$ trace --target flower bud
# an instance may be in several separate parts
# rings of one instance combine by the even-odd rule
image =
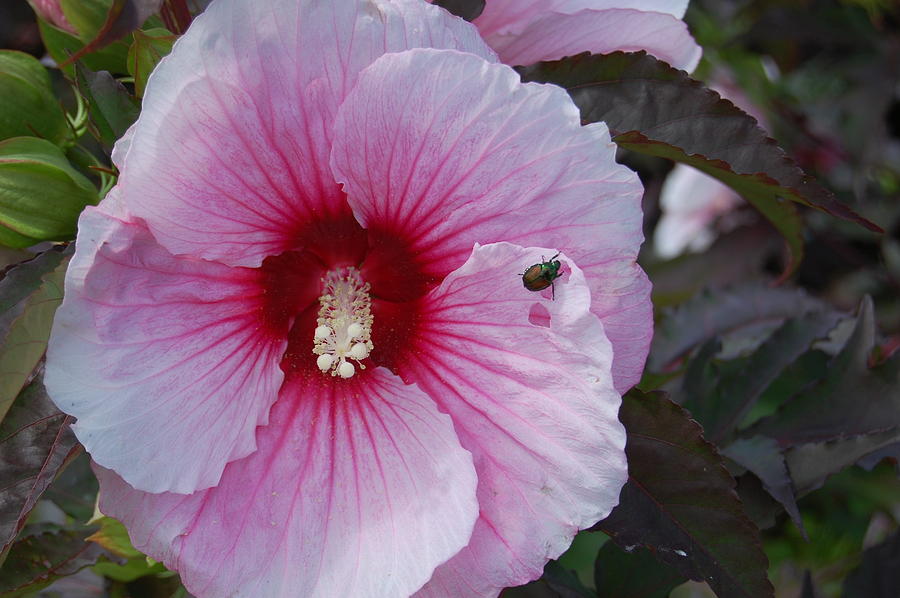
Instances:
[[[74,238],[78,216],[83,208],[98,201],[98,192],[91,182],[72,167],[60,149],[48,141],[32,137],[17,137],[0,142],[0,245],[16,248],[23,248],[45,240],[68,240]]]
[[[0,50],[0,140],[20,136],[38,136],[56,144],[62,144],[68,136],[69,130],[64,112],[52,90],[50,78],[46,69],[36,58],[21,52],[9,50]]]
[[[30,4],[39,17],[45,21],[58,28],[73,34],[77,33],[75,29],[66,17],[62,8],[60,0],[30,0]]]

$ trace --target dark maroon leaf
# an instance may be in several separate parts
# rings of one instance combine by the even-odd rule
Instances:
[[[561,598],[589,598],[596,595],[595,593],[584,587],[574,572],[564,568],[557,561],[550,561],[546,565],[541,579],[555,595]]]
[[[148,575],[123,585],[125,595],[136,598],[146,597],[161,598],[195,598],[181,584],[178,576]]]
[[[93,516],[99,484],[90,465],[91,461],[88,453],[82,452],[59,474],[51,485],[45,492],[42,498],[51,501],[69,516],[78,521],[87,521]]]
[[[168,30],[180,35],[186,31],[193,19],[194,15],[203,11],[211,0],[164,0],[158,14]]]
[[[746,179],[745,185],[760,185],[771,187],[768,192],[774,197],[783,197],[850,221],[857,222],[876,232],[883,232],[878,226],[863,218],[836,200],[834,196],[801,170],[758,125],[756,120],[686,74],[643,52],[616,52],[606,55],[583,54],[559,61],[538,64],[527,69],[523,78],[558,84],[569,90],[585,119],[591,122],[605,121],[615,136],[629,134],[621,140],[628,145],[650,144],[669,145],[707,162],[703,169],[720,179],[728,171]]]
[[[142,25],[146,19],[159,10],[163,0],[113,0],[105,22],[95,37],[64,62],[62,66],[73,63],[85,55],[96,51],[120,39]]]
[[[803,584],[800,598],[818,598],[818,593],[815,587],[809,570],[807,570],[804,575]]]
[[[858,461],[858,465],[870,471],[883,461],[891,463],[900,474],[900,442],[887,446],[871,453]]]
[[[756,413],[751,414],[753,419],[751,424],[775,412],[792,398],[807,389],[825,376],[831,356],[818,347],[800,356],[793,364],[785,368],[763,393],[755,408]],[[746,427],[742,421],[742,427]]]
[[[24,300],[41,286],[43,276],[56,268],[63,259],[63,254],[59,251],[51,250],[40,254],[32,259],[14,266],[0,274],[0,337],[4,336],[10,321],[19,315],[24,305]]]
[[[106,598],[113,594],[106,579],[89,568],[80,571],[57,580],[33,596],[33,598]]]
[[[659,393],[645,395],[633,391],[624,397],[620,417],[628,433],[626,449],[629,466],[629,479],[612,514],[594,527],[611,536],[616,543],[628,550],[643,547],[690,579],[707,582],[721,598],[763,598],[773,596],[774,589],[766,576],[768,561],[761,547],[758,530],[746,515],[735,491],[735,481],[726,470],[714,447],[702,437],[700,426],[690,418],[686,411]]]
[[[661,562],[645,549],[636,549],[629,553],[623,550],[612,542],[607,542],[599,551],[595,564],[595,583],[598,598],[667,598],[675,587],[685,582],[687,578],[671,567]]]
[[[523,70],[523,79],[557,84],[567,89],[587,122],[606,122],[617,144],[628,149],[689,164],[729,185],[765,216],[785,237],[793,257],[784,274],[790,274],[799,263],[803,251],[802,224],[789,200],[821,210],[880,232],[880,228],[837,201],[833,194],[804,173],[757,124],[756,120],[686,74],[642,52],[633,53],[616,52],[606,55],[583,54],[558,61],[538,64]]]
[[[748,328],[763,323],[777,323],[787,318],[829,309],[824,303],[795,288],[767,286],[757,283],[737,286],[726,289],[706,290],[673,310],[664,312],[654,335],[647,366],[650,371],[662,371],[670,364],[688,353],[692,348],[710,338],[727,334],[743,328]]]
[[[508,588],[502,592],[501,598],[593,598],[597,595],[581,583],[574,571],[567,570],[555,561],[549,561],[545,567],[542,578],[524,586]]]
[[[776,439],[783,448],[809,443],[821,443],[860,435],[885,432],[900,426],[900,354],[896,354],[874,368],[869,368],[869,359],[874,347],[875,324],[871,299],[867,298],[861,303],[854,330],[844,347],[831,361],[823,379],[796,396],[775,414],[762,420],[748,431],[753,434],[762,434]]]
[[[35,379],[18,397],[4,420],[0,424],[0,478],[3,482],[0,492],[0,551],[5,551],[23,527],[27,517],[39,498],[60,471],[77,456],[81,449],[69,427],[72,418],[58,411],[47,396],[40,379]]]
[[[50,250],[17,265],[0,274],[0,361],[2,363],[3,347],[9,340],[8,336],[14,322],[22,316],[28,304],[28,300],[44,283],[43,276],[52,272],[59,266],[64,256],[60,251]],[[8,405],[21,389],[20,384],[26,381],[22,378],[21,382],[5,380],[0,385],[0,420],[5,413],[4,405]],[[21,363],[28,363],[25,358],[12,360]],[[5,377],[9,378],[10,372],[1,372]]]
[[[847,576],[843,587],[843,598],[897,598],[900,594],[900,531],[897,531],[884,542],[865,551],[860,565]]]
[[[451,13],[468,21],[472,21],[480,15],[484,9],[485,5],[485,0],[434,0],[433,3],[444,8]]]
[[[765,266],[782,253],[783,242],[767,223],[759,222],[755,225],[740,227],[718,237],[706,252],[684,254],[673,260],[657,261],[646,244],[638,260],[653,282],[653,305],[664,309],[681,304],[693,298],[708,288],[726,288],[737,285],[748,286],[755,282],[757,286],[771,286],[771,277],[764,274]]]
[[[784,507],[771,496],[764,488],[759,478],[752,473],[747,472],[736,476],[736,489],[741,501],[748,516],[759,529],[767,529],[776,525],[778,516],[784,512]]]
[[[829,477],[857,463],[868,456],[900,441],[900,426],[884,431],[838,438],[830,441],[806,443],[792,447],[784,452],[786,462],[791,475],[797,496],[801,496],[821,487]]]
[[[96,563],[105,557],[104,549],[96,544],[84,540],[94,530],[63,530],[26,536],[14,543],[1,570],[0,581],[0,598],[10,598],[28,595],[63,577],[73,574]]]
[[[733,362],[728,372],[720,376],[712,392],[689,395],[682,403],[703,426],[705,435],[712,443],[721,444],[733,435],[736,428],[769,385],[775,381],[782,372],[810,349],[813,342],[827,337],[843,315],[832,311],[810,313],[802,317],[788,319],[765,340],[748,358]]]
[[[17,314],[0,336],[0,421],[5,416],[14,401],[31,379],[44,356],[55,312],[62,299],[64,278],[68,261],[65,259],[53,270],[44,274],[41,278],[41,284],[19,305],[14,306],[10,311]]]
[[[766,491],[783,506],[793,521],[805,538],[807,537],[796,501],[794,490],[784,457],[775,441],[769,438],[758,436],[753,438],[738,440],[722,450],[722,454],[731,459],[758,477]]]

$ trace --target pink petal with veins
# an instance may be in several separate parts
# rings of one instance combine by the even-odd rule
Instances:
[[[255,427],[266,423],[284,374],[278,366],[287,343],[285,338],[260,327],[258,315],[265,308],[260,271],[230,267],[191,258],[175,258],[157,244],[141,222],[128,220],[114,196],[97,208],[89,207],[80,218],[77,251],[67,270],[64,302],[57,312],[48,349],[45,385],[59,408],[79,419],[72,429],[95,461],[118,472],[135,487],[154,492],[168,491],[189,492],[215,485],[227,463],[255,451]]]
[[[353,85],[359,71],[385,52],[395,52],[422,45],[457,48],[495,59],[472,26],[418,0],[327,2],[279,0],[261,3],[227,0],[211,4],[178,42],[178,48],[162,61],[150,77],[141,113],[127,143],[127,166],[119,179],[127,207],[135,215],[146,220],[151,232],[169,252],[220,261],[231,265],[258,266],[265,257],[293,248],[297,236],[309,219],[346,216],[346,201],[327,168],[336,110]]]
[[[652,335],[650,284],[635,262],[642,238],[641,186],[635,173],[614,162],[615,148],[603,123],[581,127],[579,113],[564,91],[552,85],[522,84],[513,69],[456,52],[421,49],[383,57],[366,70],[338,113],[332,165],[337,179],[343,182],[356,218],[364,225],[374,223],[407,240],[426,273],[441,278],[467,260],[473,244],[507,240],[518,244],[559,247],[589,272],[593,311],[603,322],[615,351],[613,374],[620,392],[638,382]]]
[[[414,385],[406,385],[382,368],[337,386],[319,375],[312,379],[297,378],[287,384],[272,412],[271,422],[259,431],[259,450],[248,458],[229,464],[218,486],[189,496],[137,492],[111,471],[99,469],[102,511],[125,522],[135,546],[179,572],[188,590],[197,596],[261,598],[290,598],[301,594],[308,598],[330,598],[338,596],[406,597],[428,581],[435,567],[454,555],[468,542],[479,509],[474,496],[476,480],[471,455],[460,446],[449,417],[439,412],[432,401]]]
[[[555,282],[555,301],[525,290],[515,273],[553,253],[555,248],[525,248],[505,243],[476,247],[467,263],[446,278],[428,298],[426,317],[412,360],[405,368],[406,378],[418,384],[453,420],[462,445],[473,454],[478,478],[479,517],[469,545],[435,572],[434,578],[417,597],[494,596],[504,587],[521,584],[541,576],[545,563],[567,549],[575,533],[605,517],[618,502],[619,492],[628,475],[624,454],[625,432],[617,417],[620,401],[610,374],[613,350],[605,338],[600,320],[590,312],[590,294],[583,272],[564,254],[560,255],[564,275]],[[549,327],[528,320],[537,303],[549,314]]]

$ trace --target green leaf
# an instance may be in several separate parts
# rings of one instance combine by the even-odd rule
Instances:
[[[99,523],[100,529],[86,539],[90,542],[94,542],[102,546],[110,553],[128,560],[121,564],[113,563],[101,563],[94,567],[94,571],[106,577],[122,582],[129,582],[148,575],[166,572],[164,565],[147,558],[144,554],[134,548],[127,531],[123,524],[117,520],[106,516],[102,516],[91,523]]]
[[[827,305],[798,289],[786,287],[774,287],[755,283],[723,289],[705,290],[673,310],[663,311],[652,342],[647,368],[652,371],[661,371],[685,355],[694,347],[708,339],[766,323],[777,323],[787,318],[828,310]]]
[[[71,166],[60,149],[48,141],[31,137],[17,137],[0,142],[0,244],[15,248],[27,247],[43,240],[71,240],[75,235],[77,219],[84,206],[98,203],[98,193],[90,181]]]
[[[59,264],[57,268],[43,276],[41,286],[25,300],[21,314],[11,321],[8,331],[0,340],[0,420],[4,417],[15,399],[27,382],[45,353],[55,312],[62,299],[64,279],[67,261]]]
[[[162,27],[144,31],[136,29],[133,34],[134,40],[129,50],[128,57],[128,71],[134,77],[135,89],[135,95],[139,98],[143,97],[148,77],[160,60],[170,52],[177,36]]]
[[[139,27],[154,13],[159,10],[162,0],[112,0],[105,15],[104,22],[91,34],[87,35],[88,42],[77,52],[68,59],[71,63],[89,53],[94,52],[118,40]],[[65,14],[80,32],[87,34],[87,26],[83,29],[72,21],[66,8],[71,10],[76,0],[62,0]],[[91,17],[91,29],[96,22],[96,17],[92,11]]]
[[[61,145],[68,139],[70,133],[65,114],[52,89],[50,78],[45,68],[36,58],[21,52],[9,50],[0,50],[0,140],[21,136],[34,136],[46,139],[54,144]]]
[[[102,515],[99,519],[91,522],[100,524],[100,529],[86,539],[89,541],[98,543],[110,552],[125,558],[144,557],[142,553],[134,548],[127,531],[124,525],[116,519]]]
[[[150,563],[148,557],[142,556],[129,559],[123,564],[108,562],[99,563],[93,567],[93,571],[99,575],[116,581],[128,583],[138,579],[153,575],[166,573],[168,571],[162,563]]]
[[[642,52],[633,53],[615,52],[607,55],[582,54],[559,61],[543,63],[524,69],[523,79],[557,84],[567,89],[587,122],[606,122],[616,143],[627,149],[688,164],[718,179],[739,193],[768,219],[785,238],[793,256],[784,275],[794,271],[803,254],[802,224],[794,208],[787,200],[813,207],[880,232],[880,228],[837,201],[834,195],[805,174],[758,126],[755,120],[686,74]]]
[[[7,549],[24,526],[28,516],[42,494],[52,482],[57,473],[76,457],[81,449],[69,427],[73,418],[59,412],[47,396],[40,378],[36,379],[19,397],[0,426],[0,478],[3,482],[0,492],[0,554]]]
[[[842,594],[842,598],[895,598],[900,595],[900,534],[899,530],[884,542],[866,550],[863,554],[862,561],[858,568],[851,572],[845,580]]]
[[[75,72],[74,65],[65,63],[69,58],[84,47],[84,43],[78,37],[39,19],[38,24],[42,40],[48,53],[66,74],[73,78]],[[82,56],[80,60],[86,67],[94,71],[104,70],[119,74],[127,73],[127,59],[128,45],[120,41],[97,51]]]
[[[46,532],[22,538],[13,545],[3,566],[3,575],[0,575],[0,598],[14,598],[29,595],[45,587],[56,580],[73,574],[106,559],[103,548],[96,544],[84,541],[92,530],[64,530],[55,532]]]
[[[643,547],[690,579],[707,582],[721,598],[771,598],[775,591],[766,576],[768,562],[761,546],[758,530],[748,518],[735,492],[735,481],[728,473],[714,447],[703,439],[700,426],[688,417],[687,412],[658,393],[645,395],[633,391],[624,397],[620,417],[628,433],[626,451],[629,467],[629,479],[622,491],[619,504],[609,517],[594,526],[627,550]]]
[[[132,99],[130,94],[121,83],[114,79],[110,73],[105,71],[93,72],[79,64],[76,68],[76,79],[78,90],[89,104],[91,120],[95,128],[98,139],[110,148],[125,132],[137,118],[139,113],[139,108]]]
[[[598,598],[668,598],[673,589],[688,580],[685,576],[680,574],[673,568],[661,562],[645,549],[636,549],[629,553],[608,541],[599,551],[595,565],[595,582]]]
[[[434,0],[433,4],[443,7],[449,12],[466,20],[471,22],[483,12],[485,5],[485,0]]]
[[[67,20],[74,28],[82,39],[87,40],[95,38],[105,22],[113,4],[113,0],[59,0],[60,7]]]

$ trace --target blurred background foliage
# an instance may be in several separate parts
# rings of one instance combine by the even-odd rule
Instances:
[[[644,380],[624,401],[622,416],[629,433],[630,481],[614,514],[578,537],[568,553],[548,566],[542,580],[503,593],[507,597],[687,598],[696,597],[897,598],[900,594],[900,300],[900,9],[894,0],[692,0],[686,21],[705,54],[692,77],[733,101],[747,116],[654,59],[641,55],[577,58],[523,70],[523,77],[584,88],[573,95],[587,120],[609,121],[622,161],[638,171],[644,183],[645,243],[640,260],[654,284],[657,329]],[[187,597],[176,576],[131,547],[124,527],[94,511],[97,486],[87,457],[42,389],[41,361],[81,208],[100,200],[116,180],[111,148],[137,116],[148,75],[204,4],[179,0],[60,0],[56,14],[24,0],[0,2],[0,315],[0,533],[0,596]],[[663,195],[674,177],[673,160],[703,169],[731,186],[733,197],[704,215],[703,230],[672,251],[661,231],[677,211]],[[617,111],[603,94],[671,94],[672,102],[651,116]],[[652,120],[671,120],[676,108],[688,115],[669,139],[652,138]],[[794,162],[789,162],[755,133],[754,118]],[[718,136],[703,117],[713,113],[733,125]],[[819,182],[807,184],[795,165]]]

